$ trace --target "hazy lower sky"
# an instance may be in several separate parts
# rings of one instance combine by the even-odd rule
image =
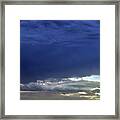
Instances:
[[[100,21],[98,20],[21,20],[20,23],[20,75],[21,83],[27,83],[32,81],[36,81],[37,79],[41,79],[43,80],[49,78],[55,78],[72,77],[94,75],[99,75],[100,73]]]

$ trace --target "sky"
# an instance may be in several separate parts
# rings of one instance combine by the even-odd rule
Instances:
[[[50,78],[83,77],[93,75],[99,75],[100,73],[100,21],[98,20],[20,20],[20,77],[21,83],[25,83],[34,82],[39,79],[40,80],[44,80]]]

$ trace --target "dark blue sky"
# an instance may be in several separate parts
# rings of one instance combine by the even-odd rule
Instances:
[[[32,81],[36,81],[37,79],[41,79],[43,80],[49,78],[75,77],[82,76],[97,74],[98,76],[100,73],[100,21],[98,20],[21,20],[20,23],[20,77],[21,83],[27,83]]]

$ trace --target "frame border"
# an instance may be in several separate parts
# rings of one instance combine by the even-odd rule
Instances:
[[[63,0],[48,0],[28,1],[10,1],[12,0],[7,1],[1,0],[0,3],[1,14],[0,25],[1,23],[0,31],[1,29],[0,36],[1,37],[0,44],[0,82],[0,119],[85,119],[110,119],[119,120],[120,118],[120,109],[119,100],[120,102],[119,95],[119,82],[120,78],[119,73],[119,61],[120,57],[119,52],[120,52],[119,43],[120,35],[119,37],[120,30],[119,32],[120,24],[120,5],[120,1],[118,0]],[[115,5],[115,115],[5,115],[5,5]]]

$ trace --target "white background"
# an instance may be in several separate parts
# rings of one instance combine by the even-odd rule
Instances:
[[[6,5],[5,8],[5,114],[8,115],[114,115],[115,113],[115,6],[113,5],[57,5]],[[101,100],[66,100],[20,100],[20,20],[100,20],[100,68],[101,96]]]

